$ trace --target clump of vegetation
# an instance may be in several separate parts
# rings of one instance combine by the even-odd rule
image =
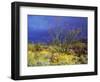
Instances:
[[[28,49],[28,66],[41,66],[56,65],[67,65],[82,64],[87,64],[88,59],[87,56],[87,52],[86,48],[87,48],[86,44],[81,42],[73,42],[73,43],[68,45],[66,50],[66,47],[59,46],[55,45],[47,45],[49,46],[42,44],[29,44]]]

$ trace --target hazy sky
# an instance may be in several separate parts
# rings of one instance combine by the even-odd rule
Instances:
[[[86,38],[87,34],[87,26],[88,22],[87,17],[75,17],[61,16],[47,16],[43,15],[45,16],[41,15],[28,15],[28,40],[33,42],[36,41],[44,41],[42,40],[46,41],[45,40],[49,39],[48,30],[50,28],[58,29],[57,28],[57,27],[66,28],[64,29],[69,30],[77,28],[81,28],[82,33]]]

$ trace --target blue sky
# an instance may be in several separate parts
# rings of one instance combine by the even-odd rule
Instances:
[[[50,39],[48,32],[49,27],[50,29],[54,28],[52,29],[57,29],[57,27],[65,28],[67,30],[75,29],[76,28],[80,28],[82,32],[81,34],[84,35],[85,38],[87,35],[87,27],[88,21],[87,17],[76,17],[62,16],[52,16],[38,15],[28,15],[28,41],[34,42],[39,41],[44,41],[44,42],[48,40],[49,39]]]

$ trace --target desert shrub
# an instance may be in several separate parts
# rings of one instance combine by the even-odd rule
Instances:
[[[78,58],[78,57],[73,55],[61,54],[59,57],[60,62],[58,63],[63,64],[67,64],[68,65],[73,64],[77,64]]]
[[[28,46],[28,51],[34,51],[34,45],[31,43],[29,43]]]
[[[73,50],[76,54],[80,56],[82,54],[83,54],[87,55],[87,45],[84,43],[77,41],[79,42],[73,43],[69,46],[69,49]]]
[[[81,31],[79,28],[75,29],[67,30],[61,27],[56,27],[56,29],[49,29],[49,33],[52,39],[52,43],[57,45],[61,45],[64,44],[65,45],[70,43],[74,41],[74,39],[75,41],[78,35]]]
[[[28,62],[28,66],[31,66],[36,64],[35,58],[34,60],[35,55],[32,51],[28,51],[28,60],[27,58]]]
[[[40,56],[42,57],[39,57],[37,64],[38,65],[43,65],[41,66],[48,65],[50,64],[49,59],[50,58],[45,58],[45,56]]]
[[[83,55],[80,55],[79,63],[80,62],[82,64],[87,64],[88,62],[87,55],[81,54]]]
[[[51,63],[50,61],[51,65],[67,65],[78,64],[79,60],[78,62],[79,59],[80,58],[74,55],[70,55],[63,53],[54,53],[51,58]]]
[[[36,51],[40,51],[41,49],[41,44],[37,44],[39,43],[35,44],[34,45],[34,50]]]

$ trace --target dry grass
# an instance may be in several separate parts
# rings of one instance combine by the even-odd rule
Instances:
[[[81,53],[77,53],[72,49],[69,48],[69,51],[63,51],[64,49],[60,47],[52,45],[48,45],[36,44],[28,44],[28,58],[27,56],[28,60],[28,66],[42,66],[57,65],[68,65],[83,64],[87,64],[87,56],[86,52],[85,54]],[[81,43],[77,44],[79,43],[75,44],[74,46],[79,45],[80,48],[83,48],[84,46],[85,45]]]

